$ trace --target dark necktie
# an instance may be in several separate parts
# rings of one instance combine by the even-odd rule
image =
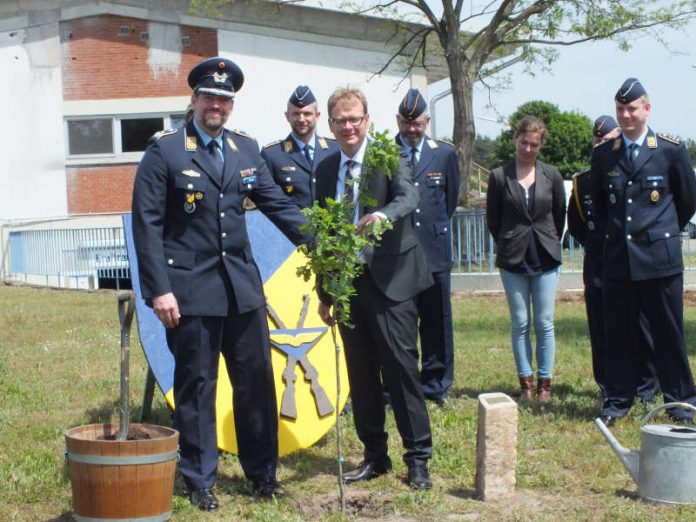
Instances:
[[[628,161],[629,165],[633,170],[636,155],[636,151],[638,147],[639,146],[635,143],[631,143],[628,148]]]
[[[351,182],[354,178],[354,169],[356,162],[352,160],[348,160],[345,165],[346,169],[344,185],[344,196],[349,203],[353,203],[354,197],[354,184]]]
[[[412,167],[415,169],[417,162],[417,150],[414,146],[413,148],[412,146],[411,151],[410,159]]]
[[[224,160],[223,160],[219,150],[219,146],[217,141],[213,139],[209,142],[208,147],[208,151],[210,155],[212,161],[216,168],[219,175],[222,176],[224,168]]]
[[[304,155],[306,159],[310,166],[313,164],[312,158],[309,145],[305,145],[303,149]]]

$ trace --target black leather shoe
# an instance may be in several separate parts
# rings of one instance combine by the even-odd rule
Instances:
[[[393,467],[391,461],[388,456],[386,460],[374,461],[363,461],[360,466],[356,469],[343,475],[343,483],[348,484],[366,480],[371,480],[385,474],[389,473]]]
[[[219,508],[219,502],[210,488],[201,488],[203,489],[193,490],[190,494],[190,499],[191,503],[203,511],[217,511]]]
[[[424,463],[420,464],[409,464],[407,480],[410,487],[415,490],[428,490],[432,488],[432,483],[430,479],[427,464]]]
[[[282,493],[280,484],[273,478],[268,478],[256,481],[252,481],[252,491],[254,495],[259,497],[268,498],[275,496],[280,496]]]
[[[618,417],[613,416],[609,415],[602,415],[601,418],[602,422],[608,427],[612,427],[616,422],[618,418]]]

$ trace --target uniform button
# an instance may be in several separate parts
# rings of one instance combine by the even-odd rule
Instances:
[[[225,232],[222,233],[222,238],[226,238],[227,237],[227,233]]]
[[[611,190],[613,187],[613,186],[610,182],[609,187]]]
[[[222,193],[220,193],[219,198],[222,199],[224,198],[224,194]]]
[[[222,256],[226,256],[226,252],[224,250],[222,253]]]
[[[418,228],[420,226],[420,222],[416,222],[415,224]]]
[[[416,187],[419,186],[419,182],[415,182],[414,184]]]
[[[292,178],[290,177],[286,177],[286,181],[289,182],[290,182]]]
[[[632,221],[632,217],[630,216],[628,216],[627,219],[627,221],[630,221],[628,222]]]
[[[445,232],[449,231],[448,230],[447,226],[446,228],[445,226],[443,230],[445,231],[443,232]]]
[[[631,240],[632,238],[633,237],[629,234],[626,236],[628,240]]]
[[[167,261],[167,262],[169,265],[173,265],[174,261],[172,258],[169,258]]]
[[[628,186],[632,186],[633,182],[632,184],[632,181],[628,181],[627,184]]]
[[[220,218],[224,218],[225,216],[225,212],[220,212]]]
[[[588,210],[587,213],[588,217],[589,216],[591,215],[591,211]]]
[[[657,186],[657,182],[653,182],[653,187],[656,187]]]
[[[609,239],[609,235],[607,233],[605,236],[606,239]]]
[[[666,238],[669,238],[670,237],[670,233],[668,232],[667,232],[664,234]]]
[[[437,185],[439,185],[440,181],[438,180],[436,180],[435,183]]]
[[[416,213],[420,213],[420,209],[418,207],[415,211]]]
[[[631,204],[632,202],[632,198],[629,198],[627,201],[628,204]]]
[[[187,187],[189,189],[193,189],[193,184],[188,184]]]

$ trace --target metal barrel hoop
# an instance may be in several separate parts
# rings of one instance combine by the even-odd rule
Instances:
[[[656,407],[650,412],[646,415],[641,423],[640,427],[642,428],[645,424],[661,411],[668,408],[673,408],[677,407],[685,409],[689,409],[696,412],[696,407],[688,403],[682,402],[672,402],[670,403],[666,403]]]

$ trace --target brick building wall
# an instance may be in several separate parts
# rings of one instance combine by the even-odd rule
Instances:
[[[66,21],[61,23],[61,40],[63,51],[63,93],[65,101],[125,98],[160,97],[188,95],[190,90],[187,84],[187,76],[190,69],[204,58],[217,55],[217,32],[212,29],[183,26],[178,27],[180,37],[179,44],[183,38],[189,44],[166,50],[168,60],[160,61],[158,49],[151,53],[149,42],[162,35],[150,35],[151,23],[144,20],[108,15]],[[176,26],[165,24],[157,24],[158,32],[177,30]],[[172,47],[176,46],[169,37],[165,43]],[[147,39],[141,38],[144,33],[148,35]],[[158,40],[155,45],[163,43]]]
[[[66,172],[68,207],[68,214],[123,212],[129,212],[131,208],[132,190],[137,164],[120,164],[118,165],[103,165],[92,167],[67,167]]]

